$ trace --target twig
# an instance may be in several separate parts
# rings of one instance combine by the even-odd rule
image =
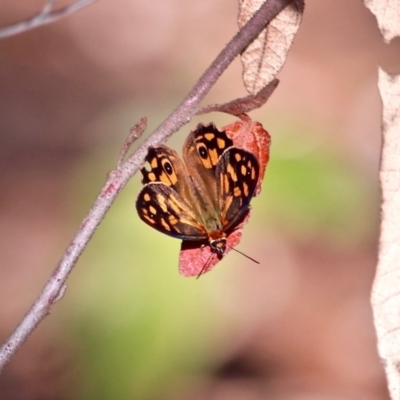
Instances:
[[[148,147],[159,145],[174,132],[190,120],[196,111],[201,101],[222,73],[237,55],[241,53],[261,31],[291,0],[267,0],[258,11],[228,44],[202,76],[186,98],[172,113],[137,150],[127,161],[110,173],[106,182],[100,193],[65,252],[57,267],[29,312],[27,314],[5,344],[0,348],[0,371],[49,312],[54,301],[59,298],[60,291],[82,252],[118,194],[142,164]]]
[[[147,126],[147,119],[146,117],[142,117],[130,130],[130,132],[123,145],[118,156],[117,167],[119,167],[123,165],[123,161],[127,154],[131,146],[144,132]]]
[[[98,0],[79,0],[69,5],[53,11],[52,10],[57,0],[49,0],[43,8],[41,12],[34,16],[26,20],[7,26],[0,29],[0,39],[21,33],[35,28],[40,26],[54,22],[85,7],[87,7]]]

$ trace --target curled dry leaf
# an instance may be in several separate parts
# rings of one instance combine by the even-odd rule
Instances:
[[[246,90],[250,93],[256,93],[273,80],[282,67],[285,61],[287,53],[293,43],[294,37],[299,28],[304,7],[304,0],[295,0],[276,16],[251,44],[247,48],[241,55],[241,59],[243,67],[243,79]],[[238,24],[241,29],[266,0],[239,0],[239,7]]]
[[[377,20],[378,25],[382,35],[386,43],[388,43],[395,37],[400,35],[400,4],[399,0],[364,0],[364,4],[375,16]]]
[[[265,104],[276,88],[279,83],[279,79],[274,79],[265,86],[257,93],[248,95],[248,96],[236,99],[227,103],[221,104],[214,104],[203,107],[198,110],[195,114],[199,115],[211,112],[223,112],[235,116],[240,116],[244,114],[259,108]]]

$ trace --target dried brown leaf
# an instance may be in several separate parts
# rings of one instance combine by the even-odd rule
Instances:
[[[387,378],[389,392],[392,399],[400,399],[400,256],[400,75],[390,75],[379,68],[379,89],[382,100],[383,117],[382,126],[383,142],[380,175],[382,198],[381,229],[378,266],[373,286],[371,299],[374,316],[374,322],[377,334],[379,354],[383,361]],[[389,43],[393,38],[400,35],[400,2],[396,0],[364,0],[364,4],[376,17],[379,28],[385,42]]]
[[[227,103],[221,104],[212,104],[201,108],[195,113],[198,115],[205,114],[211,112],[223,112],[231,115],[238,116],[242,115],[259,108],[266,103],[278,85],[280,80],[274,78],[268,85],[264,87],[258,92],[241,98],[235,99]]]
[[[383,37],[385,42],[388,43],[395,37],[400,35],[400,0],[364,0],[364,4],[375,16],[377,20],[379,28]]]
[[[293,43],[294,37],[299,28],[304,7],[304,0],[296,0],[279,13],[276,17],[247,48],[241,55],[241,59],[243,67],[243,80],[247,91],[252,94],[256,93],[273,80],[282,67],[286,59],[287,53]],[[266,0],[239,0],[239,7],[238,24],[240,28],[248,21]]]
[[[400,75],[392,76],[379,69],[379,89],[382,100],[383,114],[383,143],[380,176],[382,195],[382,207],[381,230],[378,268],[374,283],[372,295],[372,302],[375,324],[377,332],[379,352],[384,361],[391,395],[393,399],[400,399],[400,285]]]

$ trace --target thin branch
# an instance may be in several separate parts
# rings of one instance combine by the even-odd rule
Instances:
[[[26,340],[30,334],[47,315],[55,301],[59,299],[60,292],[65,285],[66,280],[84,249],[113,202],[121,190],[135,173],[143,162],[149,146],[155,146],[160,144],[187,122],[188,123],[197,110],[200,102],[234,58],[242,52],[261,31],[291,0],[267,0],[257,12],[229,43],[210,66],[184,100],[172,113],[137,150],[127,161],[110,173],[106,182],[100,193],[65,252],[57,267],[32,307],[4,345],[0,348],[0,371]]]
[[[52,10],[57,0],[49,0],[43,8],[41,12],[34,16],[26,20],[7,26],[0,29],[0,39],[18,34],[35,28],[47,24],[52,23],[96,2],[98,0],[79,0],[69,5],[53,11]]]

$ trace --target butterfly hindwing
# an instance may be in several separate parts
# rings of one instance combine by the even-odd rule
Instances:
[[[193,210],[174,189],[160,182],[154,182],[146,185],[139,194],[136,203],[136,207],[139,217],[147,224],[159,231],[165,234],[182,239],[188,239],[193,240],[207,237],[203,228],[198,222],[196,218],[196,214]]]

